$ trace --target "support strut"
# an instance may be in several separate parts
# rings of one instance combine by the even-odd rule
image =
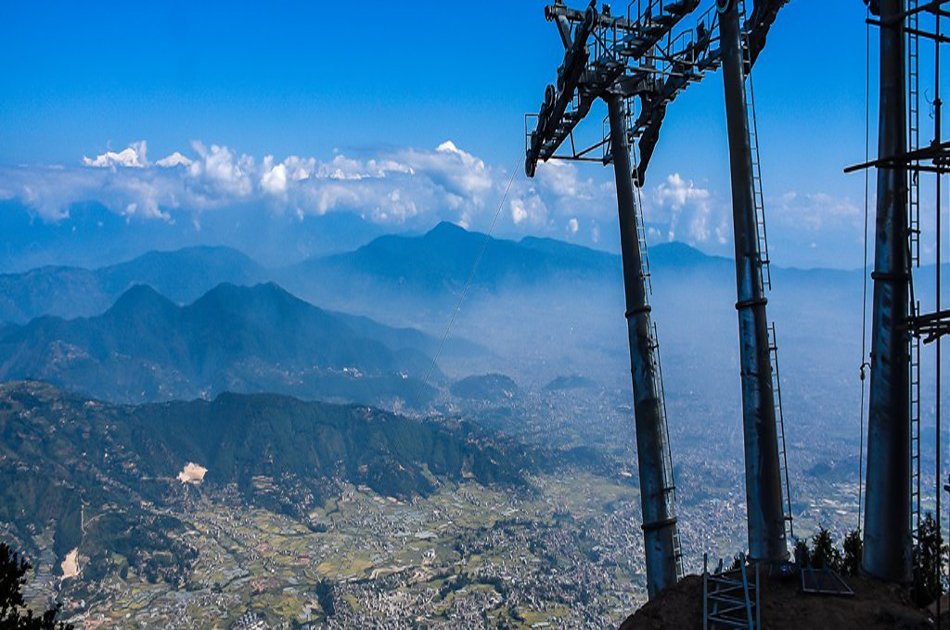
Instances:
[[[674,505],[674,493],[668,431],[663,413],[656,344],[652,326],[637,228],[637,219],[623,99],[620,95],[608,94],[604,96],[607,102],[610,128],[610,148],[616,179],[628,337],[631,364],[639,477],[645,551],[648,594],[651,599],[665,588],[676,583],[677,577],[676,520]]]

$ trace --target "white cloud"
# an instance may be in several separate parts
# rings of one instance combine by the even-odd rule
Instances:
[[[400,154],[398,160],[409,173],[423,176],[450,195],[469,200],[476,205],[486,204],[486,194],[493,190],[495,183],[491,171],[483,160],[458,148],[450,139],[439,145],[434,152],[411,149]]]
[[[516,225],[524,221],[528,215],[524,205],[524,201],[520,199],[513,199],[510,204],[512,220]]]
[[[376,223],[425,227],[441,219],[479,229],[486,229],[508,189],[507,206],[498,231],[577,235],[584,224],[588,241],[597,242],[605,224],[611,234],[617,210],[612,182],[583,178],[576,165],[554,162],[542,165],[535,180],[525,180],[519,171],[508,188],[511,172],[488,163],[447,140],[433,149],[404,148],[362,156],[335,152],[328,160],[292,155],[281,159],[269,154],[258,160],[223,145],[194,142],[188,152],[176,151],[153,163],[147,162],[145,142],[138,142],[118,153],[108,153],[83,162],[87,167],[0,168],[0,188],[6,197],[19,198],[47,220],[57,221],[67,215],[70,205],[79,201],[98,201],[118,214],[172,221],[178,213],[188,222],[200,226],[200,214],[257,201],[274,212],[290,212],[300,216],[350,210]]]
[[[696,187],[693,182],[684,180],[679,173],[674,173],[667,176],[666,181],[658,186],[656,190],[658,199],[661,203],[665,203],[669,202],[674,208],[681,209],[688,201],[696,199],[707,201],[710,195],[708,190]]]
[[[477,229],[487,229],[507,189],[509,194],[498,232],[582,236],[592,244],[616,230],[616,203],[612,181],[583,176],[577,165],[551,162],[540,166],[536,179],[527,180],[517,171],[509,189],[510,170],[491,165],[448,140],[433,149],[403,148],[359,156],[336,151],[327,159],[293,155],[282,158],[267,154],[260,160],[224,145],[194,141],[189,151],[176,151],[153,163],[147,162],[145,142],[137,142],[121,152],[104,154],[83,162],[85,167],[0,168],[0,190],[35,209],[45,220],[56,221],[66,216],[72,203],[95,200],[118,214],[147,219],[173,220],[180,214],[185,222],[200,226],[200,214],[258,202],[262,208],[278,213],[289,212],[301,217],[349,210],[380,224],[425,228],[442,219]],[[674,174],[659,191],[658,215],[673,208],[673,223],[690,203],[708,203],[708,194]],[[694,220],[693,232],[703,238],[708,228]]]
[[[272,156],[266,156],[262,165],[263,173],[260,179],[260,185],[264,192],[272,195],[281,196],[286,194],[288,178],[286,165],[282,163],[274,165]]]
[[[298,182],[308,179],[316,171],[316,162],[315,158],[301,158],[297,156],[290,156],[283,161],[288,175],[292,181]]]
[[[652,197],[654,203],[645,209],[646,221],[656,226],[658,224],[665,226],[667,241],[680,240],[693,244],[711,243],[721,245],[729,240],[729,217],[724,207],[716,206],[708,189],[696,186],[692,180],[686,180],[678,172],[667,176],[666,180],[655,187]]]
[[[82,161],[85,166],[101,168],[113,168],[117,167],[142,168],[148,165],[146,154],[147,146],[145,140],[135,142],[125,149],[119,152],[108,151],[93,159],[83,156]]]
[[[114,182],[115,194],[128,200],[121,214],[137,216],[147,218],[169,219],[170,215],[161,209],[161,205],[174,206],[174,199],[165,199],[163,184],[160,180],[153,180],[133,178],[127,178]]]
[[[158,160],[155,164],[160,167],[167,168],[172,168],[178,166],[189,166],[192,164],[192,160],[188,158],[179,152],[177,150],[164,158]]]
[[[199,159],[193,162],[189,167],[189,172],[195,180],[203,180],[209,191],[215,193],[236,198],[248,197],[254,189],[250,174],[255,170],[254,159],[246,154],[237,155],[227,147],[214,144],[208,149],[200,141],[194,141],[191,146],[198,153]]]
[[[615,195],[615,186],[611,180],[597,182],[591,176],[583,178],[577,164],[563,161],[550,161],[539,165],[535,179],[536,183],[534,193],[540,197],[551,218],[556,217],[564,221],[572,217],[579,216],[598,221],[615,221],[617,203]],[[607,174],[608,170],[588,168],[587,172]]]
[[[335,151],[324,158],[293,155],[256,158],[223,145],[193,142],[190,148],[175,152],[149,163],[144,140],[117,152],[109,151],[71,166],[0,166],[0,200],[16,200],[30,207],[43,220],[53,222],[66,218],[72,205],[83,202],[97,202],[119,215],[142,220],[173,221],[199,229],[204,212],[225,212],[240,207],[300,217],[338,211],[352,211],[365,219],[397,229],[426,229],[441,219],[477,230],[487,230],[508,189],[495,232],[506,237],[536,233],[613,249],[617,247],[617,209],[612,170],[553,161],[539,165],[536,178],[526,179],[518,168],[510,187],[511,170],[489,163],[448,140],[433,148],[401,148],[365,153]],[[842,193],[796,192],[765,198],[772,259],[785,265],[803,261],[826,264],[843,259],[842,246],[860,263],[863,208]],[[717,189],[676,172],[641,193],[649,242],[680,240],[727,255],[732,238],[731,207],[728,181]]]
[[[583,200],[593,198],[593,183],[591,179],[585,180],[580,180],[577,165],[562,161],[550,161],[537,170],[537,180],[554,195],[575,198]]]
[[[409,148],[379,153],[365,158],[336,153],[328,160],[291,155],[281,160],[268,154],[261,161],[223,145],[193,142],[189,152],[176,151],[152,164],[147,161],[144,140],[125,149],[82,160],[85,168],[33,168],[0,170],[0,189],[36,209],[46,220],[57,220],[65,216],[70,205],[78,201],[99,201],[117,213],[170,220],[174,212],[199,213],[257,200],[271,209],[292,211],[299,216],[342,210],[354,211],[379,223],[400,224],[414,219],[458,221],[481,228],[501,200],[508,174],[448,141],[431,150]],[[510,226],[523,221],[539,226],[546,218],[545,206],[532,187],[513,192],[512,198],[518,197],[518,210],[512,212]]]
[[[792,191],[785,193],[767,205],[767,216],[774,217],[775,221],[784,225],[796,224],[800,228],[815,232],[823,230],[826,226],[843,227],[859,227],[863,218],[862,209],[848,198],[833,196],[824,192],[810,193],[801,193]]]

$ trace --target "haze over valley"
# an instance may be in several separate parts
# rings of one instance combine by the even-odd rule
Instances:
[[[142,624],[228,617],[238,610],[272,622],[286,615],[344,625],[404,614],[431,620],[547,618],[611,624],[644,597],[634,451],[619,256],[550,239],[500,240],[443,222],[422,235],[383,235],[356,249],[270,268],[231,248],[202,246],[153,252],[101,268],[52,266],[1,275],[0,366],[6,502],[3,530],[40,562],[30,586],[34,598],[62,598],[74,619],[107,621],[128,613]],[[660,337],[686,562],[708,551],[725,554],[743,544],[741,470],[732,262],[671,242],[650,249],[654,311]],[[831,332],[860,329],[861,271],[772,269],[793,506],[797,527],[851,528],[856,501],[860,337]],[[347,543],[370,527],[373,544],[360,550]],[[72,552],[79,572],[66,578],[63,564]],[[495,541],[483,556],[484,537]]]

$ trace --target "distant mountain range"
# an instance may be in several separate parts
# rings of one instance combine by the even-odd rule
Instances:
[[[147,285],[173,301],[181,303],[191,302],[216,285],[226,282],[241,285],[259,283],[267,278],[267,272],[248,257],[230,248],[199,246],[168,252],[150,252],[127,262],[91,270],[77,267],[42,267],[21,273],[0,275],[0,321],[23,323],[43,314],[68,318],[101,314],[115,302],[122,293],[136,285]]]
[[[130,401],[213,395],[216,391],[276,391],[307,397],[331,397],[380,404],[398,391],[404,400],[426,401],[418,387],[419,365],[385,358],[390,375],[367,357],[354,362],[364,379],[326,373],[327,365],[307,365],[307,352],[256,360],[260,347],[239,348],[227,361],[203,366],[192,354],[203,341],[184,329],[179,314],[169,315],[161,332],[168,338],[148,352],[128,351],[131,336],[144,336],[149,325],[105,313],[134,285],[147,284],[169,300],[157,312],[189,305],[221,283],[245,286],[271,280],[320,309],[354,338],[375,340],[390,353],[409,349],[435,360],[453,379],[494,372],[512,374],[522,386],[541,386],[563,373],[581,374],[598,382],[623,372],[627,358],[622,326],[622,288],[620,256],[550,239],[527,237],[517,241],[498,239],[443,222],[424,235],[383,235],[350,252],[313,257],[297,264],[267,268],[235,250],[222,247],[194,247],[146,254],[127,262],[91,270],[73,267],[48,267],[0,277],[0,377],[40,377],[99,395]],[[735,280],[732,260],[706,255],[685,244],[671,243],[650,247],[654,313],[665,343],[664,356],[672,372],[733,375],[723,364],[735,349]],[[835,365],[854,353],[850,345],[838,343],[860,326],[862,271],[803,270],[772,267],[776,290],[769,294],[769,315],[778,321],[782,338],[795,348],[801,362]],[[245,325],[267,338],[285,339],[298,334],[279,320],[229,322],[239,340]],[[925,310],[935,267],[915,269]],[[31,321],[47,314],[63,318],[87,317],[86,322]],[[172,342],[187,349],[168,356],[160,354]],[[103,374],[113,379],[108,391],[85,386],[105,382]],[[451,320],[450,337],[440,352],[441,338]],[[87,332],[117,325],[115,334]],[[223,347],[225,342],[209,335],[208,340]],[[796,353],[782,355],[794,364]],[[471,288],[459,302],[471,277]],[[219,316],[206,312],[208,322]]]
[[[401,398],[418,405],[434,392],[420,381],[428,373],[438,382],[442,375],[425,352],[435,347],[436,341],[416,331],[389,328],[367,319],[330,313],[306,303],[271,283],[246,288],[223,283],[187,306],[180,307],[148,286],[138,285],[126,291],[110,309],[100,316],[67,320],[46,315],[21,326],[8,326],[0,330],[0,380],[39,379],[111,400],[133,402],[179,398],[212,397],[223,391],[289,393],[310,398],[351,400],[372,403]]]
[[[589,278],[619,273],[618,258],[611,254],[550,239],[527,237],[518,242],[492,238],[485,234],[469,231],[444,221],[422,236],[391,235],[380,237],[352,252],[307,260],[289,269],[287,277],[313,286],[328,282],[334,285],[341,281],[361,288],[369,284],[426,295],[455,294],[471,279],[474,286],[492,289],[508,286],[545,282],[555,278]],[[472,276],[473,265],[483,251],[476,273]]]
[[[0,322],[25,323],[38,316],[51,315],[68,318],[101,314],[133,285],[146,284],[176,303],[189,303],[220,283],[246,285],[273,280],[318,304],[340,307],[371,300],[376,292],[384,291],[388,300],[395,294],[426,300],[435,297],[454,299],[469,280],[476,258],[485,250],[471,284],[478,290],[496,290],[504,287],[537,286],[552,282],[614,282],[620,280],[620,261],[615,255],[550,239],[527,237],[518,242],[493,238],[443,222],[422,236],[382,236],[352,252],[312,258],[290,267],[267,269],[239,251],[226,247],[195,246],[172,251],[153,251],[122,263],[91,269],[79,267],[46,266],[19,273],[0,274]],[[681,270],[690,267],[724,266],[728,260],[707,256],[686,245],[675,243],[652,248],[652,260],[655,267]]]
[[[384,233],[381,227],[350,212],[332,212],[321,215],[304,215],[251,204],[218,209],[210,212],[180,213],[174,222],[118,214],[97,203],[75,203],[67,208],[66,216],[54,222],[46,222],[32,209],[15,200],[0,200],[0,233],[4,237],[0,243],[0,271],[17,272],[48,265],[95,267],[126,261],[150,251],[204,245],[224,246],[241,250],[267,266],[285,266],[312,256],[349,251]]]

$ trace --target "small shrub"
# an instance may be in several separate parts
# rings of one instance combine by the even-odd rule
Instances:
[[[863,540],[860,530],[856,528],[846,535],[843,542],[843,554],[841,566],[841,574],[849,576],[856,576],[859,574],[863,553]]]
[[[942,555],[947,553],[947,547],[944,543],[937,524],[932,514],[928,512],[920,523],[917,540],[913,552],[913,586],[912,591],[915,602],[920,606],[925,606],[938,598],[943,592],[940,576],[938,572],[938,564]]]

